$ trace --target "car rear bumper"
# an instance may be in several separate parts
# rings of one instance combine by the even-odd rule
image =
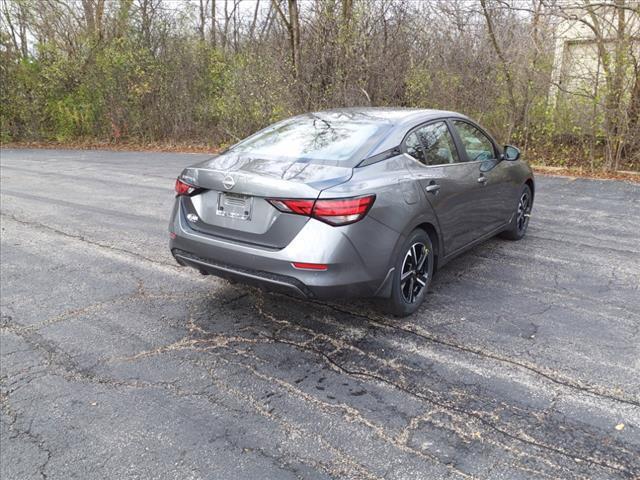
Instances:
[[[348,234],[355,226],[367,229],[366,222],[374,222],[368,228],[381,229],[378,223],[366,218],[357,224],[338,228],[330,226],[311,218],[291,242],[284,249],[271,249],[233,241],[199,232],[191,228],[179,209],[175,207],[170,226],[171,237],[170,244],[171,253],[179,264],[194,268],[204,273],[295,295],[310,298],[360,297],[375,296],[388,275],[387,259],[372,266],[365,262],[351,241]],[[293,267],[292,262],[327,264],[327,271],[304,270]],[[391,243],[388,250],[393,250]]]
[[[251,270],[236,266],[221,264],[209,259],[201,258],[179,249],[173,249],[172,253],[177,262],[183,266],[188,266],[199,270],[201,273],[214,275],[231,280],[261,287],[266,287],[272,290],[296,295],[305,298],[309,298],[314,296],[307,287],[295,278],[272,274],[266,272],[255,270]]]

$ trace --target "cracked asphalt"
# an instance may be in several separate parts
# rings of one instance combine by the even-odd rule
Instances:
[[[4,479],[140,478],[145,479],[439,479],[640,478],[640,186],[622,182],[538,177],[535,205],[527,237],[521,243],[492,239],[453,261],[437,274],[428,299],[417,314],[402,320],[385,315],[376,301],[308,302],[246,287],[178,267],[169,254],[167,224],[173,198],[173,181],[184,166],[197,162],[203,155],[124,152],[4,149],[0,151],[1,193],[0,477]]]

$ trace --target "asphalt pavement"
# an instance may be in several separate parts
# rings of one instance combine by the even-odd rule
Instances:
[[[207,155],[127,152],[1,149],[0,154],[1,195],[0,472],[1,479],[315,479],[338,478],[389,479],[578,479],[640,478],[640,185],[630,183],[540,176],[528,235],[520,243],[493,239],[464,254],[438,272],[426,301],[417,314],[402,320],[386,315],[377,301],[307,301],[226,282],[176,265],[168,250],[168,220],[173,200],[173,183],[180,170]]]

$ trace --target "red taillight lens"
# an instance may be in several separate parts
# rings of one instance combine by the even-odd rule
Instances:
[[[295,199],[269,199],[268,201],[275,207],[282,212],[299,214],[302,215],[310,215],[312,211],[314,203],[314,200]]]
[[[360,197],[343,199],[317,200],[313,209],[312,216],[316,218],[332,225],[344,225],[356,222],[362,219],[373,205],[375,199],[375,195],[369,195]]]
[[[298,214],[312,217],[334,226],[345,225],[359,221],[365,216],[375,201],[375,195],[366,195],[366,196],[338,199],[303,200],[299,199],[269,199],[268,201],[275,207],[282,212]]]
[[[175,185],[175,189],[176,193],[178,196],[183,195],[189,195],[195,191],[196,187],[188,184],[184,182],[179,179],[176,179]]]

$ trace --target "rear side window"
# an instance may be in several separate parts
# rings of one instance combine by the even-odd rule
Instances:
[[[437,122],[419,128],[409,134],[405,141],[406,153],[412,156],[425,165],[438,165],[456,163],[460,161],[452,137],[445,122]]]
[[[422,163],[426,163],[426,159],[423,147],[419,139],[418,134],[418,129],[408,135],[405,141],[406,154],[408,154]]]
[[[463,146],[465,150],[469,161],[489,160],[495,158],[495,153],[492,141],[483,133],[477,128],[466,122],[453,120],[453,123],[457,131]]]

